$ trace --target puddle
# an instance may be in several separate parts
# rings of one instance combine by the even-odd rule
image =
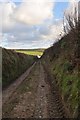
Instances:
[[[41,85],[41,87],[46,87],[43,85]]]

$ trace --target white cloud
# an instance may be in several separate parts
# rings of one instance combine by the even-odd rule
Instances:
[[[13,16],[13,13],[16,6],[15,5],[13,2],[3,2],[5,3],[0,3],[0,17],[1,15],[0,20],[0,27],[1,25],[3,29],[6,28],[12,28],[10,27],[14,26],[15,22],[12,16]]]
[[[10,46],[12,48],[18,48],[16,47],[20,48],[24,47],[22,48],[33,48],[44,47],[48,47],[55,42],[56,39],[59,38],[59,34],[61,33],[62,29],[62,22],[60,21],[56,21],[55,23],[47,24],[47,23],[37,26],[27,28],[26,26],[26,28],[24,27],[20,30],[22,31],[18,30],[21,28],[17,28],[16,32],[15,30],[14,30],[10,32],[6,33],[8,34],[4,33],[4,39],[3,44],[5,47],[9,47]],[[28,30],[29,28],[29,32]],[[7,41],[7,45],[6,43]]]
[[[11,2],[7,2],[0,5],[3,6],[2,9],[2,14],[0,13],[0,16],[2,16],[3,22],[3,41],[3,46],[9,48],[9,47],[12,48],[33,48],[44,47],[48,47],[52,44],[53,44],[55,40],[59,37],[59,35],[61,32],[63,28],[62,27],[62,22],[58,20],[59,21],[54,22],[53,18],[55,19],[53,14],[54,14],[52,10],[54,6],[54,0],[51,2],[53,0],[27,0],[27,2],[24,2],[17,6],[15,3]],[[0,9],[1,12],[1,6]]]
[[[52,0],[31,0],[27,1],[23,1],[23,3],[16,9],[15,14],[14,16],[17,21],[32,25],[35,25],[43,23],[44,21],[48,19],[48,20],[52,18],[53,16],[53,12],[52,11],[53,7],[53,3]]]
[[[54,22],[49,24],[45,23],[44,25],[40,26],[40,27],[39,31],[44,41],[45,40],[55,40],[59,38],[60,34],[64,34],[62,33],[63,31],[63,24],[62,20],[60,21],[61,20],[57,20]]]

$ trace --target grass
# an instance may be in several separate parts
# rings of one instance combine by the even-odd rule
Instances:
[[[16,50],[16,52],[23,53],[29,55],[38,56],[42,56],[44,51],[44,49],[33,49],[31,50]]]
[[[71,64],[68,60],[63,59],[63,61],[60,57],[59,59],[56,63],[55,61],[55,65],[53,65],[53,74],[56,75],[57,80],[58,78],[58,83],[62,93],[63,97],[64,95],[64,100],[66,104],[67,102],[68,107],[72,114],[73,112],[75,115],[76,111],[76,107],[78,107],[78,85],[77,87],[79,79],[78,75],[78,71],[76,67],[73,68]]]
[[[36,61],[37,57],[23,54],[21,53],[16,53],[15,51],[3,49],[2,54],[2,84],[3,88],[7,87],[7,86],[13,82],[15,81],[13,80],[15,80],[24,72]]]
[[[70,111],[70,113],[72,113],[74,117],[76,115],[78,108],[79,101],[78,100],[78,80],[79,82],[78,70],[76,66],[74,67],[72,63],[67,59],[65,59],[63,55],[63,57],[59,56],[61,57],[57,58],[57,60],[54,60],[52,64],[52,62],[50,63],[48,58],[47,61],[48,59],[47,64],[43,59],[43,61],[46,66],[49,61],[49,65],[51,66],[48,67],[47,65],[47,69],[48,68],[50,67],[50,69],[48,69],[49,71],[51,74],[51,75],[56,76],[57,83],[59,86],[60,92],[61,90],[62,96],[63,97],[65,104],[66,102],[66,105]]]
[[[74,39],[70,38],[70,34],[65,36],[51,47],[45,51],[42,57],[42,61],[44,65],[47,70],[51,75],[52,77],[53,75],[53,80],[55,80],[56,81],[58,86],[59,86],[59,90],[61,91],[61,96],[63,99],[67,109],[70,111],[70,116],[73,118],[77,116],[78,116],[78,105],[80,108],[80,99],[79,95],[80,93],[79,88],[80,84],[79,80],[80,81],[78,66],[78,62],[80,59],[76,54],[77,54],[77,48],[76,39],[77,41],[76,36]]]

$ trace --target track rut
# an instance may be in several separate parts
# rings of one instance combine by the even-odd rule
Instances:
[[[3,118],[65,118],[66,114],[65,116],[64,110],[60,103],[61,103],[60,99],[59,99],[57,90],[55,88],[55,83],[53,89],[52,91],[52,89],[47,76],[48,76],[43,67],[41,63],[42,62],[37,62],[31,70],[28,76],[23,80],[21,82],[10,95],[7,99],[6,102],[4,102],[2,108],[3,108],[2,112],[3,114]],[[7,98],[3,97],[3,102]],[[7,95],[10,91],[8,90]],[[4,92],[3,95],[4,97]]]

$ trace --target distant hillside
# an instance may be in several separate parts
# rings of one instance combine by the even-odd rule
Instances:
[[[13,50],[8,50],[3,48],[2,51],[2,85],[4,89],[6,87],[15,80],[17,79],[15,78],[17,78],[26,70],[34,63],[37,58],[37,57],[27,55],[20,53],[18,53]]]
[[[14,51],[21,53],[23,53],[29,55],[38,56],[42,56],[45,49],[17,49]]]
[[[66,112],[72,116],[70,117],[77,117],[79,115],[78,110],[79,107],[80,109],[80,99],[78,95],[80,83],[79,80],[80,82],[79,73],[78,75],[80,68],[79,70],[80,56],[79,52],[78,52],[80,48],[80,21],[78,25],[74,30],[74,31],[71,30],[70,32],[63,37],[56,43],[51,47],[48,49],[46,49],[42,57],[42,62],[45,68],[48,73],[52,78],[52,85],[54,80],[56,82],[60,92],[62,96],[62,100],[65,106]]]
[[[44,48],[41,48],[37,49],[15,49],[13,50],[18,50],[29,51],[44,51],[46,49]]]

